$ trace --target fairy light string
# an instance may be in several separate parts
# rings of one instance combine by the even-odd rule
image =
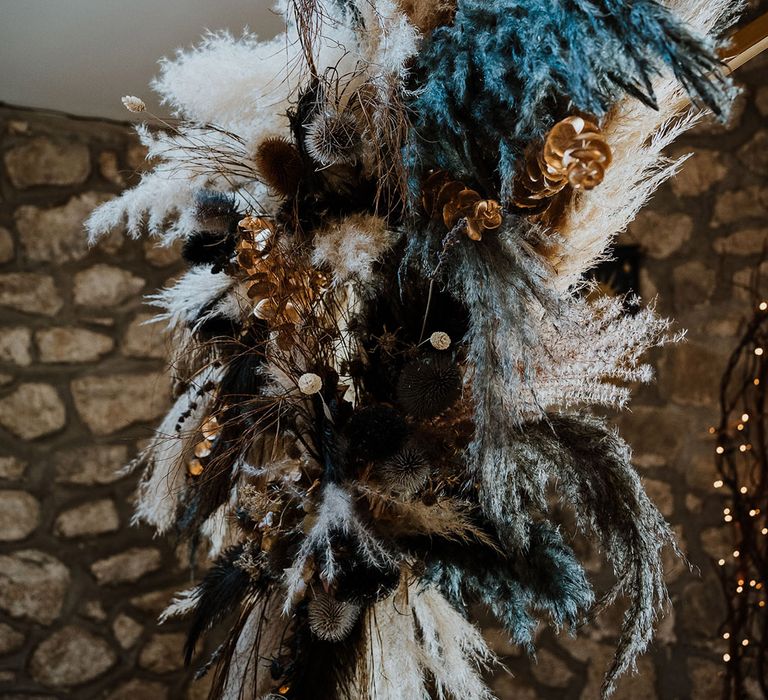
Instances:
[[[766,433],[766,390],[768,379],[768,301],[760,301],[754,308],[754,312],[728,362],[720,387],[720,423],[708,430],[715,438],[714,453],[717,477],[712,486],[724,495],[722,514],[725,525],[731,528],[733,547],[729,555],[717,560],[716,565],[725,602],[726,616],[719,631],[724,647],[722,657],[725,667],[723,698],[742,698],[747,696],[747,686],[756,682],[764,697],[768,698],[768,613],[766,589],[768,574],[768,437]]]

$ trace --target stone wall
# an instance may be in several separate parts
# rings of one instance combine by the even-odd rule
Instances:
[[[125,126],[6,108],[0,110],[0,470],[0,700],[14,698],[192,698],[204,695],[204,688],[187,689],[187,676],[180,668],[181,627],[158,628],[153,621],[173,590],[189,581],[166,540],[155,540],[146,529],[129,527],[135,478],[114,473],[149,435],[169,396],[160,328],[143,324],[149,314],[140,297],[162,285],[180,269],[176,255],[145,242],[111,237],[89,251],[85,245],[80,223],[92,206],[134,181],[143,155]],[[632,444],[647,488],[674,526],[698,574],[671,560],[668,576],[675,611],[662,622],[654,649],[638,663],[641,675],[622,681],[616,698],[639,700],[707,697],[718,693],[721,649],[716,629],[724,614],[709,558],[729,551],[728,533],[720,524],[721,502],[712,487],[714,472],[707,427],[716,420],[716,387],[749,301],[743,287],[768,235],[768,62],[763,60],[739,76],[748,85],[730,129],[703,124],[676,146],[676,152],[696,151],[677,179],[664,187],[622,240],[642,246],[641,294],[660,296],[659,309],[689,329],[689,341],[657,355],[659,382],[638,392],[631,411],[617,419]],[[487,634],[516,677],[498,675],[493,681],[501,699],[596,699],[602,674],[612,652],[620,612],[613,612],[572,639],[542,632],[537,664],[509,646],[500,630],[488,626]]]
[[[166,407],[169,388],[164,366],[165,348],[160,326],[143,324],[151,314],[141,297],[163,285],[179,268],[178,255],[145,242],[126,240],[118,233],[89,250],[81,223],[92,207],[134,181],[144,155],[127,126],[2,107],[0,111],[0,509],[0,698],[185,698],[185,674],[180,671],[180,629],[158,629],[153,621],[173,589],[187,583],[167,542],[153,539],[149,530],[130,526],[135,478],[115,472],[137,451]]]

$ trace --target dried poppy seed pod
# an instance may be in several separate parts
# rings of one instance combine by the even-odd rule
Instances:
[[[445,350],[449,348],[451,344],[451,339],[449,335],[442,331],[435,331],[430,336],[429,341],[433,348],[440,350]]]
[[[203,466],[200,460],[196,458],[194,458],[187,463],[187,468],[188,472],[191,476],[196,477],[202,474],[203,470]]]
[[[277,311],[275,303],[270,298],[265,298],[257,303],[253,311],[254,316],[262,320],[268,321],[274,318]]]
[[[306,395],[312,395],[318,393],[322,387],[322,379],[317,374],[311,373],[305,373],[299,378],[298,383],[299,390]]]

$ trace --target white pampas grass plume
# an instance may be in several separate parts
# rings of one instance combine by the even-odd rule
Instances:
[[[337,600],[329,594],[321,591],[309,602],[307,611],[310,630],[315,636],[324,641],[337,642],[346,638],[352,629],[360,614],[360,607],[356,604]]]
[[[516,394],[510,398],[519,415],[532,419],[540,415],[540,411],[557,408],[561,410],[592,404],[619,409],[625,407],[630,397],[629,383],[648,382],[654,377],[652,367],[641,360],[649,349],[681,341],[683,334],[670,333],[670,321],[657,315],[653,302],[641,309],[639,300],[605,296],[590,301],[581,295],[565,299],[560,318],[543,317],[539,323],[539,343],[529,349],[529,360],[534,371],[526,382],[517,388]],[[632,307],[636,313],[627,313],[626,305]]]
[[[212,395],[203,388],[218,382],[222,369],[210,367],[200,372],[190,383],[188,388],[177,400],[158,428],[152,442],[139,458],[147,467],[138,488],[136,508],[133,518],[134,523],[144,522],[154,526],[160,535],[166,532],[175,524],[178,504],[184,492],[187,458],[191,457],[197,435],[196,431],[206,415]]]
[[[121,102],[128,111],[134,113],[138,113],[146,111],[146,105],[143,100],[136,96],[126,95],[121,98]]]
[[[415,592],[412,597],[412,608],[420,636],[424,665],[433,677],[438,690],[438,698],[452,697],[476,700],[487,700],[494,697],[483,681],[478,669],[486,667],[494,660],[494,656],[485,643],[478,629],[457,612],[435,588],[428,588],[420,594]]]
[[[315,519],[300,548],[290,568],[286,569],[284,579],[286,588],[285,613],[290,613],[296,598],[303,592],[305,585],[302,576],[308,561],[315,551],[322,551],[324,555],[324,564],[320,576],[325,581],[331,584],[335,580],[339,565],[334,554],[332,539],[334,533],[340,532],[354,536],[357,548],[357,555],[363,557],[368,564],[380,568],[386,564],[391,565],[395,564],[391,555],[355,513],[352,494],[337,484],[329,483],[324,488],[317,510]]]
[[[388,250],[395,240],[395,236],[387,230],[386,223],[382,218],[365,214],[354,214],[332,225],[327,229],[317,234],[314,241],[313,264],[330,269],[335,283],[339,284],[352,277],[364,282],[370,281],[373,265]]]
[[[157,294],[147,295],[147,300],[152,306],[162,309],[163,313],[157,315],[156,320],[166,320],[169,328],[198,324],[210,316],[225,310],[230,314],[236,312],[227,301],[227,294],[235,284],[234,279],[224,273],[212,273],[210,266],[200,266],[191,267],[173,286],[160,290]],[[202,309],[211,308],[206,316],[201,316]]]
[[[162,624],[170,619],[178,617],[184,617],[196,607],[199,602],[201,593],[200,589],[196,586],[176,593],[170,603],[162,612],[158,618],[158,623]]]
[[[625,98],[614,107],[603,125],[603,133],[612,150],[613,159],[600,186],[591,191],[579,193],[567,209],[556,231],[563,242],[563,249],[554,264],[557,274],[554,281],[556,288],[562,291],[577,283],[582,274],[602,259],[606,250],[617,234],[623,231],[652,194],[663,182],[676,173],[684,160],[670,161],[662,156],[663,149],[698,122],[700,112],[688,110],[690,103],[675,77],[665,72],[653,81],[652,88],[659,106],[658,110],[651,109],[633,98]],[[666,3],[695,33],[712,34],[736,15],[741,4],[723,0],[670,0]]]
[[[416,582],[377,603],[366,614],[367,653],[362,656],[356,697],[367,697],[379,700],[409,700],[431,696],[427,689],[428,678],[434,680],[438,699],[459,698],[463,700],[490,700],[494,697],[481,678],[480,669],[494,662],[495,658],[477,629],[453,608],[435,588],[422,589]]]

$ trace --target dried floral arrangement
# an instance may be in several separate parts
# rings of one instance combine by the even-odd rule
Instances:
[[[164,615],[188,617],[187,662],[192,660],[202,634],[226,621],[227,639],[197,672],[214,674],[211,698],[372,698],[491,698],[481,672],[495,660],[466,611],[481,602],[499,619],[513,642],[530,650],[540,620],[567,629],[620,598],[628,601],[618,647],[602,688],[606,697],[652,638],[654,621],[667,601],[660,552],[674,537],[643,489],[626,444],[593,409],[626,405],[629,383],[652,378],[642,353],[676,339],[650,306],[627,313],[624,299],[587,298],[583,278],[658,185],[679,167],[660,153],[705,108],[724,114],[732,92],[715,52],[717,35],[733,16],[727,0],[557,0],[284,0],[285,33],[270,41],[219,33],[164,63],[154,86],[179,120],[138,127],[154,167],[138,186],[95,210],[88,224],[93,239],[119,226],[169,244],[181,238],[189,270],[176,284],[153,297],[172,333],[176,402],[135,466],[143,469],[136,518],[209,549],[212,567],[197,586],[180,593]],[[557,501],[573,511],[578,530],[597,544],[616,576],[613,587],[596,595],[552,509]],[[128,110],[143,112],[142,100],[125,98]]]

